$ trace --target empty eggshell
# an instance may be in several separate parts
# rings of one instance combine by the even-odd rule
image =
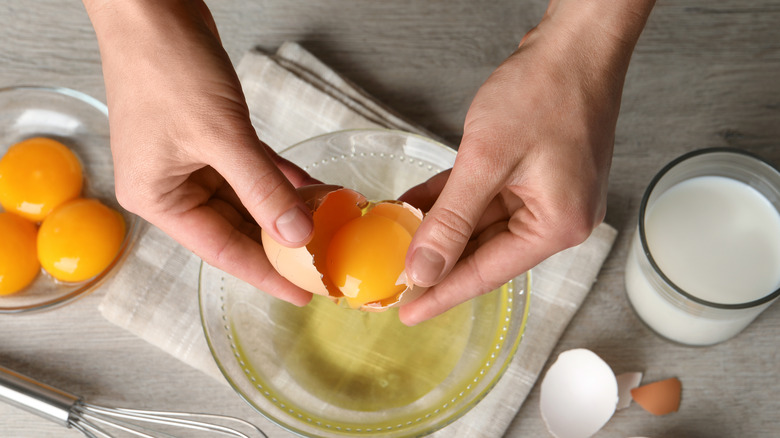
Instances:
[[[643,374],[640,372],[628,372],[617,375],[616,380],[617,379],[619,400],[616,409],[618,410],[626,408],[629,406],[632,400],[631,394],[631,390],[639,386]]]
[[[327,296],[336,301],[354,297],[345,297],[341,289],[334,284],[327,272],[327,253],[331,240],[340,228],[352,220],[367,214],[379,215],[391,220],[413,235],[423,218],[423,213],[409,204],[398,201],[369,202],[363,195],[355,191],[337,186],[325,185],[310,185],[298,189],[299,194],[312,211],[315,232],[312,239],[306,246],[298,248],[289,248],[278,243],[263,229],[261,236],[264,249],[269,260],[277,272],[297,286],[312,293]],[[365,311],[378,312],[410,302],[420,296],[426,289],[412,284],[407,279],[405,272],[401,272],[395,284],[406,286],[404,290],[391,297],[355,306]]]
[[[676,378],[670,378],[638,387],[631,390],[631,396],[643,409],[655,415],[664,415],[675,412],[679,409],[681,394],[681,382]]]
[[[591,436],[603,427],[615,411],[618,400],[618,388],[615,376],[608,364],[592,351],[585,349],[575,349],[562,352],[547,372],[541,384],[541,394],[540,407],[542,416],[551,434],[558,438],[586,438]]]

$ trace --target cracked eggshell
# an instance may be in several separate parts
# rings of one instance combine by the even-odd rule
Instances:
[[[631,394],[631,390],[639,386],[640,385],[643,374],[642,372],[626,372],[616,376],[616,378],[618,385],[619,400],[618,401],[617,410],[625,409],[630,406],[632,399]]]
[[[322,279],[322,274],[313,268],[314,258],[309,247],[313,245],[315,238],[306,246],[295,248],[286,247],[272,238],[265,230],[261,230],[261,239],[264,250],[268,259],[277,272],[289,281],[301,288],[314,294],[329,296],[328,291]],[[324,185],[311,185],[298,188],[297,191],[309,208],[313,211],[317,210],[329,193],[340,189],[340,186]]]
[[[554,364],[548,370],[541,384],[540,410],[546,425],[551,434],[558,438],[587,438],[599,431],[614,414],[618,400],[618,387],[615,375],[609,365],[593,352],[586,349],[573,349],[561,353]]]
[[[682,385],[679,379],[675,378],[671,378],[636,387],[630,391],[632,399],[636,402],[645,410],[655,415],[664,415],[678,411],[680,405]]]
[[[367,213],[382,215],[398,223],[413,235],[423,218],[423,213],[409,204],[398,201],[383,201],[376,203],[369,202],[365,196],[353,190],[331,185],[311,185],[298,188],[299,194],[312,211],[315,231],[312,239],[306,246],[298,248],[289,248],[278,243],[263,230],[261,236],[264,249],[271,264],[281,275],[299,287],[312,293],[329,297],[337,301],[344,299],[344,295],[325,273],[327,248],[338,229],[348,222]],[[406,284],[406,289],[393,297],[362,305],[358,309],[373,312],[380,312],[412,301],[424,293],[427,288],[411,285],[402,271],[396,284]]]

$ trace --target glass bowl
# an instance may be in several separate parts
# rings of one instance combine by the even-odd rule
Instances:
[[[344,308],[319,295],[307,306],[301,308],[282,302],[207,264],[202,264],[199,290],[201,315],[207,341],[222,373],[238,394],[265,417],[288,431],[309,437],[348,437],[365,436],[405,437],[426,435],[449,424],[470,410],[492,389],[509,364],[521,340],[528,313],[530,274],[522,275],[497,290],[463,304],[438,317],[410,328],[399,323],[396,308],[383,313],[370,313]],[[337,132],[310,139],[281,152],[282,156],[294,162],[322,181],[356,189],[372,200],[395,199],[407,189],[452,166],[456,152],[425,137],[395,131],[357,130]]]
[[[55,139],[69,147],[77,156],[81,162],[84,174],[83,197],[95,198],[122,213],[127,225],[126,235],[119,253],[110,266],[96,277],[81,283],[65,283],[56,281],[42,270],[33,283],[15,294],[0,296],[0,314],[15,314],[54,308],[74,300],[94,290],[115,271],[136,238],[140,219],[121,208],[115,198],[112,156],[109,145],[109,128],[107,107],[95,98],[75,90],[57,87],[35,86],[0,87],[0,156],[4,155],[10,146],[27,138],[43,136]]]

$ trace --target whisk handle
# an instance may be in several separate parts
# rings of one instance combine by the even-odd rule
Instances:
[[[69,419],[72,406],[82,398],[60,390],[8,369],[0,365],[0,400],[40,416],[63,426],[69,427]]]

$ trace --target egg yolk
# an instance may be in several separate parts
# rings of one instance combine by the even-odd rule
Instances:
[[[82,168],[78,159],[71,150],[59,142],[49,138],[37,137],[25,140],[10,147],[0,161],[0,204],[8,211],[14,212],[34,222],[39,222],[56,207],[64,202],[79,196],[83,183]]]
[[[1,212],[0,217],[0,295],[8,295],[19,291],[31,283],[40,271],[40,266],[36,253],[36,226],[31,222],[19,216],[9,212]]]
[[[399,278],[403,271],[406,253],[412,238],[407,229],[392,219],[379,215],[373,215],[369,213],[351,220],[335,234],[329,244],[327,252],[327,267],[330,278],[343,294],[351,307],[356,308],[365,304],[393,297],[407,288],[405,282]]]
[[[66,282],[80,282],[91,278],[99,274],[109,266],[117,255],[123,241],[125,232],[125,222],[120,213],[93,199],[79,198],[68,202],[57,208],[44,219],[38,233],[37,247],[39,259],[44,269],[56,279]]]

